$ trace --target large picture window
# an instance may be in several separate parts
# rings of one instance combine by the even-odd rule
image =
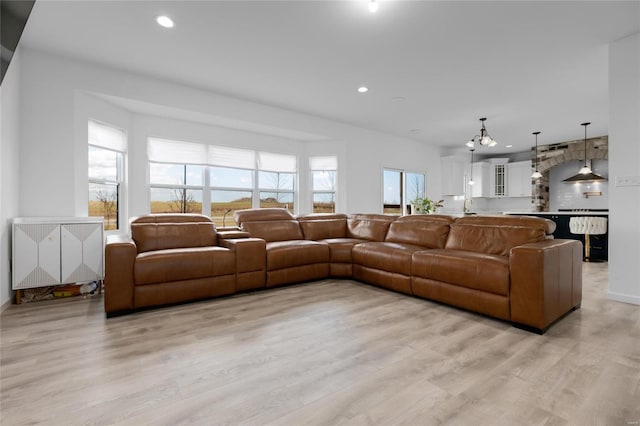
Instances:
[[[313,213],[335,213],[337,177],[337,157],[333,156],[327,157],[310,157],[310,168],[312,184]]]
[[[197,212],[211,216],[217,226],[235,225],[233,218],[233,211],[257,207],[279,207],[294,212],[296,193],[297,167],[296,169],[296,156],[261,152],[226,147],[150,138],[148,149],[150,176],[151,212]]]
[[[88,204],[88,210],[89,216],[100,216],[104,218],[104,230],[116,230],[120,228],[121,202],[121,195],[124,176],[124,156],[126,152],[126,133],[121,129],[95,121],[89,119],[88,126],[88,189],[89,193]]]

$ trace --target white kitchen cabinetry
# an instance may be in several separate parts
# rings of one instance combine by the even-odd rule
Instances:
[[[511,163],[508,164],[507,174],[508,178],[507,181],[508,197],[532,197],[532,181],[531,177],[532,171],[531,167],[532,163],[529,159],[528,161],[523,161]]]
[[[465,164],[464,164],[463,160],[454,156],[446,156],[441,158],[442,186],[442,194],[454,196],[459,195],[464,195]]]
[[[472,176],[474,183],[471,187],[471,196],[475,198],[484,197],[490,197],[490,180],[491,164],[487,162],[477,162],[473,164]]]
[[[16,218],[13,222],[12,281],[12,289],[17,290],[61,284],[103,280],[103,219],[90,217],[92,218]]]

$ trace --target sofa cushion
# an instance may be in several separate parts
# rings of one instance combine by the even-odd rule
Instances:
[[[556,223],[552,220],[540,217],[528,216],[513,216],[511,215],[495,216],[469,215],[456,219],[456,224],[494,225],[499,226],[509,225],[510,226],[520,226],[533,228],[542,230],[548,235],[553,234],[556,228]]]
[[[312,240],[320,240],[336,238],[342,238],[346,237],[347,231],[347,226],[346,215],[325,215],[321,216],[308,216],[298,218],[305,239]]]
[[[352,256],[354,264],[381,270],[410,276],[411,272],[411,259],[414,252],[424,250],[424,247],[415,245],[387,242],[368,242],[354,246],[352,252]]]
[[[391,223],[385,239],[386,242],[391,242],[418,245],[427,248],[444,248],[453,218],[446,216],[424,215],[415,215],[411,216],[404,216]]]
[[[329,262],[329,244],[306,240],[289,240],[287,241],[281,241],[269,242],[266,244],[267,256],[267,270],[271,271],[298,266]]]
[[[280,220],[276,221],[260,221],[242,222],[242,230],[249,232],[252,237],[263,239],[268,242],[295,240],[303,240],[303,235],[297,220]]]
[[[260,208],[258,209],[244,209],[235,211],[233,215],[234,219],[238,225],[242,225],[244,222],[267,221],[293,220],[294,216],[287,210],[283,208]]]
[[[511,249],[516,246],[545,240],[546,234],[545,229],[526,226],[497,225],[475,224],[464,224],[456,222],[451,227],[445,247],[446,249],[457,250],[461,250],[495,255],[508,256]]]
[[[139,253],[174,248],[204,247],[216,245],[217,240],[214,223],[209,222],[145,223],[141,223],[136,221],[131,223],[131,234]]]
[[[201,248],[183,248],[160,250],[139,254],[136,259],[134,270],[135,285],[161,283],[235,274],[236,270],[236,262],[235,255],[231,250],[220,247],[203,247]]]
[[[384,241],[384,240],[390,224],[398,217],[394,216],[375,214],[352,214],[347,216],[347,238],[353,238],[362,239],[370,241]]]
[[[510,274],[508,258],[503,256],[450,249],[436,249],[416,252],[412,255],[411,268],[411,274],[414,276],[457,285],[472,289],[508,296],[509,292]]]

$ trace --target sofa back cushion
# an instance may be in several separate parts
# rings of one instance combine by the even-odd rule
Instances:
[[[217,236],[214,225],[210,218],[202,215],[187,214],[183,215],[175,214],[152,214],[133,218],[130,224],[132,238],[136,244],[138,253],[164,249],[215,246],[217,243]]]
[[[297,217],[305,239],[318,241],[318,240],[338,238],[345,238],[347,234],[347,216],[343,214],[319,214],[315,215],[312,215]]]
[[[298,222],[288,210],[281,208],[260,208],[258,209],[247,209],[234,212],[234,218],[240,227],[245,231],[250,233],[251,237],[260,238],[268,242],[292,240],[300,240],[304,238]]]
[[[259,208],[257,209],[244,209],[235,211],[233,215],[235,221],[240,227],[245,222],[268,221],[281,221],[294,220],[294,216],[287,210],[283,208]]]
[[[413,215],[401,217],[391,223],[385,239],[385,241],[389,242],[409,244],[421,246],[428,248],[441,249],[445,247],[451,223],[455,220],[449,216],[431,215]]]
[[[272,221],[243,221],[241,226],[243,230],[250,233],[251,237],[259,238],[263,239],[267,242],[294,240],[303,240],[303,235],[299,223],[295,220],[276,220]]]
[[[511,249],[517,246],[544,240],[549,227],[544,219],[529,221],[517,220],[517,217],[487,217],[477,216],[472,219],[466,218],[460,218],[453,223],[446,242],[445,248],[497,255],[508,256]]]
[[[396,216],[373,214],[350,214],[347,218],[347,237],[372,241],[384,241],[390,224],[398,218]]]

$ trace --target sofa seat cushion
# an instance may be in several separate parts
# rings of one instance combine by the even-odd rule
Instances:
[[[413,276],[420,277],[501,295],[508,296],[510,279],[508,258],[504,256],[448,249],[435,249],[433,250],[420,251],[413,254],[411,265],[411,272]]]
[[[368,242],[366,240],[351,238],[332,238],[330,239],[324,239],[319,241],[329,245],[330,253],[330,262],[335,263],[352,263],[352,249],[357,244]]]
[[[409,276],[411,275],[411,261],[413,253],[424,250],[424,247],[415,245],[386,242],[368,242],[354,246],[352,254],[354,264],[389,272],[398,273]]]
[[[267,242],[266,246],[267,254],[267,270],[272,271],[280,269],[319,263],[328,263],[330,257],[328,244],[314,241],[304,240],[292,240],[286,241]]]
[[[212,247],[168,249],[142,253],[137,256],[134,268],[134,281],[136,285],[161,283],[236,274],[236,262],[235,255],[231,250],[221,247]]]

